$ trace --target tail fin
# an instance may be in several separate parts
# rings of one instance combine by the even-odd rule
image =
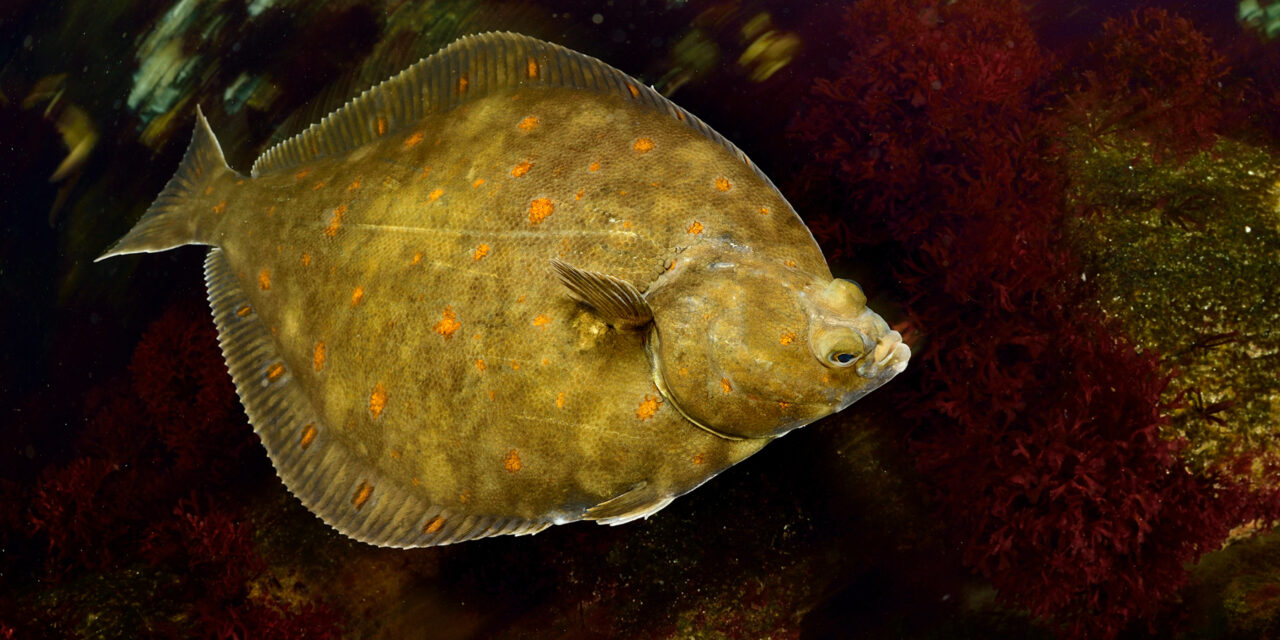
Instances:
[[[158,252],[189,244],[212,244],[209,240],[209,224],[201,224],[203,217],[197,201],[207,199],[203,193],[220,177],[237,175],[228,167],[220,146],[200,108],[197,106],[195,131],[184,157],[176,173],[136,225],[109,250],[97,258],[95,262],[119,255]]]

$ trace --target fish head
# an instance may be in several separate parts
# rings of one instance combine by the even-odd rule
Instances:
[[[843,409],[905,370],[911,351],[879,315],[867,307],[865,292],[853,281],[819,276],[747,250],[703,248],[687,252],[646,294],[655,317],[648,344],[655,383],[668,401],[692,422],[709,431],[732,438],[772,438]]]

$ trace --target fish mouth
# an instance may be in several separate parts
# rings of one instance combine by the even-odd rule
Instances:
[[[869,350],[857,365],[857,372],[859,376],[871,379],[881,378],[885,381],[903,371],[906,367],[911,354],[910,349],[902,340],[901,333],[891,330],[880,338],[874,348]]]

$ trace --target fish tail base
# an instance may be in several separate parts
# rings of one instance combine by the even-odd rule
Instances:
[[[220,146],[200,108],[197,106],[195,132],[177,171],[157,198],[131,230],[106,252],[97,258],[95,262],[119,255],[159,252],[189,244],[212,245],[208,224],[202,224],[204,216],[195,205],[197,198],[220,177],[236,174],[227,164]]]

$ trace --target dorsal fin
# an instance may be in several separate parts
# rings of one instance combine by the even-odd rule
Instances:
[[[505,32],[492,32],[464,37],[363,93],[299,134],[268,149],[253,163],[252,176],[290,169],[316,158],[340,154],[385,135],[407,129],[427,114],[443,112],[499,90],[535,85],[568,87],[620,95],[674,117],[729,150],[769,185],[773,183],[751,162],[742,151],[695,116],[682,109],[645,84],[595,58],[527,36]]]

